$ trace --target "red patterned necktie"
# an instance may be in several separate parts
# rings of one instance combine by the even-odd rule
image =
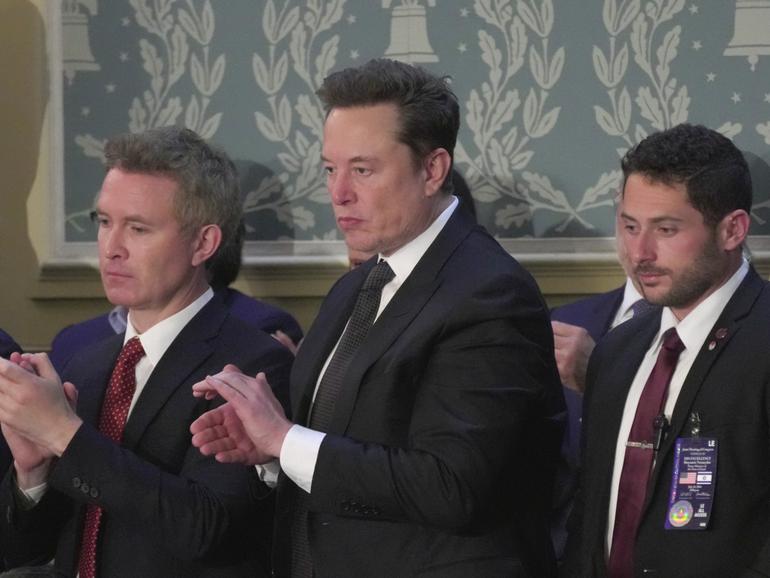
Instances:
[[[102,407],[99,422],[99,431],[118,445],[121,441],[130,405],[136,388],[135,367],[145,353],[138,337],[133,337],[124,346],[119,355],[111,376]],[[96,555],[98,536],[102,510],[99,506],[88,504],[86,511],[79,561],[79,578],[94,578],[96,570]]]
[[[626,447],[625,456],[619,483],[615,520],[607,574],[612,578],[630,578],[634,577],[633,564],[634,546],[644,504],[654,457],[654,423],[664,406],[667,390],[680,354],[684,347],[675,329],[671,328],[664,333],[664,340],[654,367],[645,385],[638,404]]]

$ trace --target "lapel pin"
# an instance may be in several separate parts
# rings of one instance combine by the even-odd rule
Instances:
[[[719,340],[723,339],[727,336],[728,332],[727,328],[722,327],[722,328],[717,329],[714,335],[715,338]]]
[[[709,351],[711,351],[715,349],[717,344],[716,345],[716,341],[711,341],[710,343],[709,341],[708,347]]]

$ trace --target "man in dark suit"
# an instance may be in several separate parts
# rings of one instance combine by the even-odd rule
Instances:
[[[9,567],[43,562],[55,557],[56,568],[66,576],[181,576],[268,576],[266,555],[272,523],[272,504],[254,469],[204,458],[190,443],[189,425],[212,405],[190,397],[190,386],[229,361],[270,374],[279,396],[283,397],[292,355],[269,336],[235,318],[208,285],[207,264],[235,235],[241,220],[237,174],[231,160],[186,129],[171,127],[111,139],[104,148],[108,170],[96,204],[100,271],[108,300],[129,310],[127,331],[81,351],[66,367],[62,382],[44,354],[11,357],[15,363],[0,361],[0,421],[16,462],[0,489],[0,550]],[[77,397],[77,413],[69,406]]]
[[[585,577],[668,576],[687,577],[758,576],[770,573],[770,455],[766,449],[770,428],[768,356],[749,354],[770,341],[770,289],[741,255],[749,226],[752,192],[748,167],[739,150],[725,137],[702,126],[680,125],[647,138],[627,153],[622,163],[625,178],[620,236],[636,281],[647,301],[663,306],[662,313],[628,321],[604,337],[594,351],[587,371],[583,426],[583,472],[570,526],[565,575]]]
[[[263,464],[280,457],[274,561],[277,576],[353,577],[430,576],[551,576],[556,571],[546,523],[553,475],[560,440],[563,403],[546,309],[533,278],[457,205],[448,180],[459,122],[459,106],[445,82],[416,67],[388,60],[378,60],[328,76],[318,94],[327,107],[322,154],[336,219],[349,247],[379,255],[342,277],[332,288],[299,351],[292,374],[292,406],[297,425],[286,420],[262,375],[251,379],[232,367],[193,388],[198,395],[219,393],[230,402],[193,423],[194,444],[221,459]],[[364,309],[377,316],[373,326],[362,322]]]

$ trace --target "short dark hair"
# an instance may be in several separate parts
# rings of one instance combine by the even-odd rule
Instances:
[[[399,140],[410,148],[415,166],[419,165],[428,153],[438,148],[444,148],[453,157],[460,121],[459,103],[448,83],[448,77],[438,77],[422,68],[397,61],[382,58],[371,60],[362,66],[347,68],[327,76],[317,93],[325,108],[327,116],[332,109],[393,103],[398,109],[400,121]],[[442,189],[447,194],[452,192],[452,179],[447,178]]]
[[[238,173],[234,164],[225,152],[208,144],[191,129],[173,126],[150,129],[141,133],[129,133],[117,135],[106,142],[104,152],[107,169],[119,168],[125,172],[162,175],[174,180],[179,187],[174,199],[174,210],[183,231],[190,233],[208,224],[218,225],[222,232],[222,240],[217,251],[206,263],[206,269],[210,268],[221,252],[238,250],[238,269],[240,265],[240,250],[243,240],[238,228],[242,226],[242,211]],[[232,262],[232,254],[225,261]]]
[[[680,124],[672,128],[650,135],[628,151],[621,162],[625,182],[631,174],[640,174],[649,179],[669,186],[684,185],[690,202],[703,216],[705,223],[713,227],[727,214],[734,210],[742,209],[749,213],[752,205],[752,185],[750,172],[744,156],[731,140],[716,131],[701,125]]]

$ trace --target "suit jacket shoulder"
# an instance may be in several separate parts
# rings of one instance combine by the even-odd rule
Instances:
[[[595,295],[555,308],[551,313],[551,319],[585,328],[594,340],[598,341],[604,334],[608,332],[615,315],[622,301],[624,293],[624,285],[611,291]]]
[[[52,341],[49,357],[56,370],[61,373],[72,358],[77,352],[99,341],[115,335],[114,331],[109,322],[108,313],[68,326],[59,331]]]
[[[0,329],[0,357],[8,358],[12,352],[22,352],[21,348],[13,339],[9,334],[4,331]]]
[[[303,333],[299,324],[293,316],[283,309],[260,300],[255,299],[231,288],[223,290],[224,302],[234,316],[268,333],[273,333],[278,329],[290,336],[296,345],[302,339]]]

